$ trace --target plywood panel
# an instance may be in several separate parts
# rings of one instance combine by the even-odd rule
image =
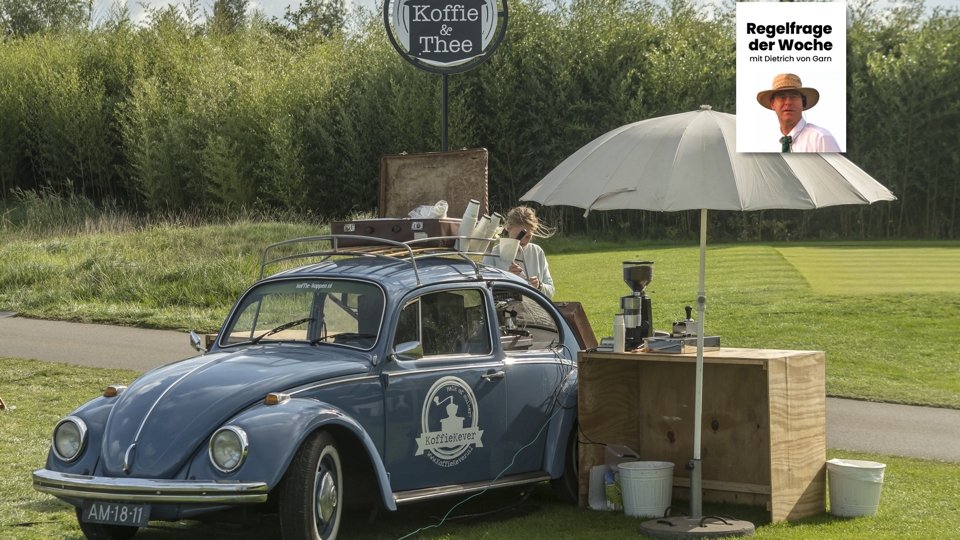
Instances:
[[[639,374],[641,365],[635,361],[625,360],[599,361],[585,360],[581,354],[579,363],[578,384],[581,389],[585,386],[598,390],[585,393],[579,392],[578,416],[582,432],[580,441],[587,442],[592,441],[599,444],[579,444],[580,488],[580,504],[585,507],[589,472],[592,467],[603,464],[605,459],[605,448],[601,445],[612,444],[625,445],[637,451],[639,444],[639,412],[636,406],[639,399]]]
[[[761,365],[725,365],[705,364],[704,369],[704,383],[701,434],[701,455],[704,480],[727,481],[760,484],[770,484],[769,435],[766,374]],[[644,436],[639,449],[641,459],[669,461],[678,465],[679,476],[690,477],[683,467],[692,459],[694,448],[695,365],[652,361],[645,362],[640,374],[640,388],[641,430]]]
[[[825,511],[826,476],[825,465],[826,456],[825,409],[825,354],[820,352],[771,361],[769,371],[771,431],[771,472],[773,484],[779,487],[772,499],[773,520],[796,519]]]

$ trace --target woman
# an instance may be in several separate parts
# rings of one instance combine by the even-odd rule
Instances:
[[[533,209],[525,206],[520,206],[509,210],[504,222],[504,228],[508,237],[516,239],[522,230],[526,230],[526,234],[520,239],[520,246],[515,260],[508,271],[528,280],[531,285],[539,290],[550,299],[554,295],[555,289],[553,282],[543,250],[537,245],[530,242],[534,236],[544,238],[554,235],[555,230],[544,226],[540,223]],[[495,246],[490,255],[484,257],[484,264],[495,265],[499,254],[499,246]]]

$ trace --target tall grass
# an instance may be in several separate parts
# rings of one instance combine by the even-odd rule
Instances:
[[[10,199],[13,187],[30,192],[45,188],[150,211],[306,210],[333,217],[376,208],[380,155],[435,151],[440,147],[440,78],[408,65],[390,46],[377,13],[355,14],[347,32],[321,39],[293,39],[259,17],[231,33],[211,33],[191,2],[186,9],[156,9],[142,25],[131,22],[122,9],[94,29],[43,33],[0,42],[0,198]],[[494,209],[505,210],[539,179],[584,143],[617,126],[655,116],[690,111],[705,103],[725,112],[734,112],[733,3],[708,14],[693,0],[658,3],[648,0],[577,0],[566,3],[525,0],[511,3],[509,28],[500,49],[479,68],[450,77],[450,149],[485,147],[490,150],[490,199]],[[850,158],[896,192],[900,200],[867,208],[714,214],[712,226],[717,238],[781,240],[826,237],[957,237],[960,182],[952,172],[959,160],[955,126],[960,123],[958,49],[960,17],[956,11],[938,12],[923,19],[914,8],[884,14],[865,1],[852,3],[849,55]],[[680,239],[697,236],[695,213],[596,212],[584,221],[579,210],[546,208],[544,214],[565,231]]]
[[[228,214],[211,211],[169,211],[148,216],[130,213],[115,206],[98,207],[84,197],[64,196],[45,190],[38,192],[15,192],[16,201],[0,205],[0,304],[25,316],[188,330],[215,331],[233,302],[259,276],[260,254],[266,245],[284,239],[329,233],[329,226],[317,215],[284,211],[269,212],[240,208]]]

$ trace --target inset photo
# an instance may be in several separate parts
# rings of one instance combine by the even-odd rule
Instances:
[[[737,152],[845,152],[846,130],[846,98],[844,73],[814,71],[809,74],[791,73],[777,73],[754,76],[748,85],[738,86],[737,105]]]
[[[737,152],[829,153],[846,151],[846,4],[842,2],[741,2],[737,4],[736,37],[736,74]]]

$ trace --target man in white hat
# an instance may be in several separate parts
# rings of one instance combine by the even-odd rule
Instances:
[[[819,100],[819,93],[816,89],[804,87],[799,77],[793,74],[779,74],[773,79],[772,89],[759,92],[756,99],[760,105],[775,112],[779,121],[781,136],[780,140],[782,152],[840,152],[840,148],[836,140],[828,130],[807,122],[802,116],[802,111],[813,108]]]

